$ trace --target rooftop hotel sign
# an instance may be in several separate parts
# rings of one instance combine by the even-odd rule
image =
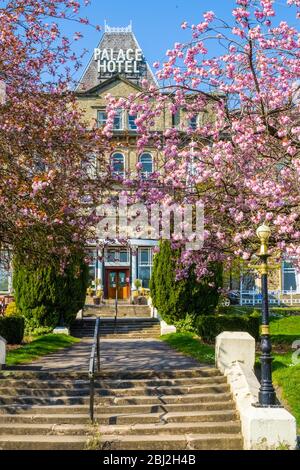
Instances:
[[[143,66],[145,62],[144,60],[143,53],[141,49],[130,49],[125,50],[121,49],[118,50],[114,49],[102,49],[96,48],[94,51],[94,59],[98,65],[98,72],[100,75],[111,76],[120,73],[124,73],[131,76],[141,76],[143,73]]]

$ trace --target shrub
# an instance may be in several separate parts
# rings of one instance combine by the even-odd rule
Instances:
[[[222,285],[222,265],[218,264],[210,266],[212,274],[203,279],[199,282],[196,278],[193,267],[191,267],[187,278],[182,280],[176,281],[176,267],[180,254],[179,250],[172,250],[171,246],[169,241],[163,241],[160,245],[160,249],[159,253],[155,255],[154,260],[152,275],[150,282],[151,295],[153,304],[165,321],[173,323],[185,319],[186,315],[190,315],[194,317],[200,315],[212,314],[217,306],[219,298],[219,289]]]
[[[194,317],[190,315],[186,315],[186,316],[184,319],[174,322],[174,326],[176,326],[177,332],[188,333],[196,333],[196,329],[194,323]]]
[[[12,316],[16,316],[20,315],[20,313],[17,309],[16,303],[14,302],[10,302],[7,306],[5,310],[5,316],[8,317]]]
[[[22,342],[24,334],[24,327],[25,325],[23,316],[5,316],[0,318],[0,336],[6,339],[9,344],[19,344]]]
[[[78,254],[70,260],[63,274],[60,273],[58,268],[55,264],[47,266],[40,267],[24,265],[21,259],[15,258],[14,262],[13,279],[14,292],[17,308],[25,318],[27,328],[31,329],[41,327],[56,327],[62,317],[67,326],[75,319],[77,312],[85,305],[86,292],[88,284],[88,267],[84,262],[83,255]]]
[[[33,329],[27,326],[26,326],[25,330],[25,334],[31,336],[42,336],[50,334],[53,332],[53,328],[51,327],[43,327],[33,328]]]
[[[246,315],[242,316],[236,315],[219,315],[201,316],[197,318],[196,323],[197,330],[198,334],[203,340],[208,341],[212,341],[216,339],[214,338],[224,331],[243,331],[247,332],[257,340],[259,339],[260,333],[260,316],[256,314]]]

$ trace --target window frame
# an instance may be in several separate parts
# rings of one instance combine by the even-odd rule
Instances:
[[[99,109],[97,111],[97,127],[100,128],[105,126],[107,122],[107,112],[105,110]],[[100,121],[99,116],[101,113],[106,116],[105,120],[100,125]]]
[[[146,156],[149,156],[151,159],[151,168],[152,168],[150,172],[146,171],[144,171],[142,167],[140,170],[140,174],[142,179],[147,179],[153,174],[154,170],[154,162],[153,155],[149,152],[143,152],[143,153],[139,155],[139,163],[143,165],[142,158]],[[146,164],[150,164],[150,162],[143,162]]]
[[[124,129],[124,110],[120,109],[118,109],[115,118],[114,116],[113,131],[123,131]],[[120,119],[120,127],[115,127],[116,119],[118,119],[118,116]]]
[[[110,162],[112,174],[117,177],[120,177],[125,178],[126,167],[126,163],[125,156],[122,152],[117,151],[113,153],[110,158]],[[113,166],[114,164],[114,160],[113,160],[117,155],[122,156],[123,160],[123,171],[115,171]]]

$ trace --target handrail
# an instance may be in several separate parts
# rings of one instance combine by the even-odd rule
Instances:
[[[93,344],[89,362],[89,369],[90,391],[90,408],[89,412],[92,423],[94,422],[94,406],[95,384],[95,359],[97,359],[97,371],[100,372],[100,347],[99,343],[100,329],[100,318],[97,318],[95,326]]]
[[[117,326],[118,310],[118,290],[116,287],[116,291],[115,306],[115,312],[114,329],[114,333],[116,333]]]

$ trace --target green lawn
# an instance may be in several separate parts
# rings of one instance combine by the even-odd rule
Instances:
[[[296,340],[300,340],[300,316],[295,317],[291,316],[280,319],[272,319],[271,324],[271,328],[272,342],[274,346],[273,377],[274,384],[278,387],[283,401],[285,405],[297,419],[298,427],[298,432],[300,435],[300,354],[298,355],[299,365],[294,365],[292,359],[293,350],[292,349],[292,343]],[[198,360],[202,363],[214,364],[214,346],[204,344],[195,334],[189,333],[176,333],[161,337],[165,342],[175,349]],[[260,354],[258,352],[257,357],[257,363],[260,363],[259,358]]]
[[[6,364],[10,366],[27,363],[29,363],[39,358],[48,354],[53,353],[63,348],[67,348],[80,341],[79,339],[70,336],[57,334],[47,334],[49,335],[42,336],[35,339],[29,343],[15,350],[11,350],[7,353]]]
[[[279,319],[272,319],[270,323],[270,330],[272,337],[272,343],[275,345],[279,344],[283,344],[292,345],[293,341],[300,339],[300,316],[289,316],[291,317],[286,317]]]
[[[274,384],[280,388],[280,394],[284,404],[286,405],[297,420],[298,434],[300,434],[300,363],[297,365],[292,364],[292,353],[282,355],[274,354],[273,371],[273,378]]]
[[[191,356],[196,359],[200,362],[210,364],[214,364],[215,349],[214,346],[208,345],[203,343],[195,334],[191,333],[177,333],[173,334],[169,334],[161,337],[162,340],[178,351],[179,351],[186,355]]]

